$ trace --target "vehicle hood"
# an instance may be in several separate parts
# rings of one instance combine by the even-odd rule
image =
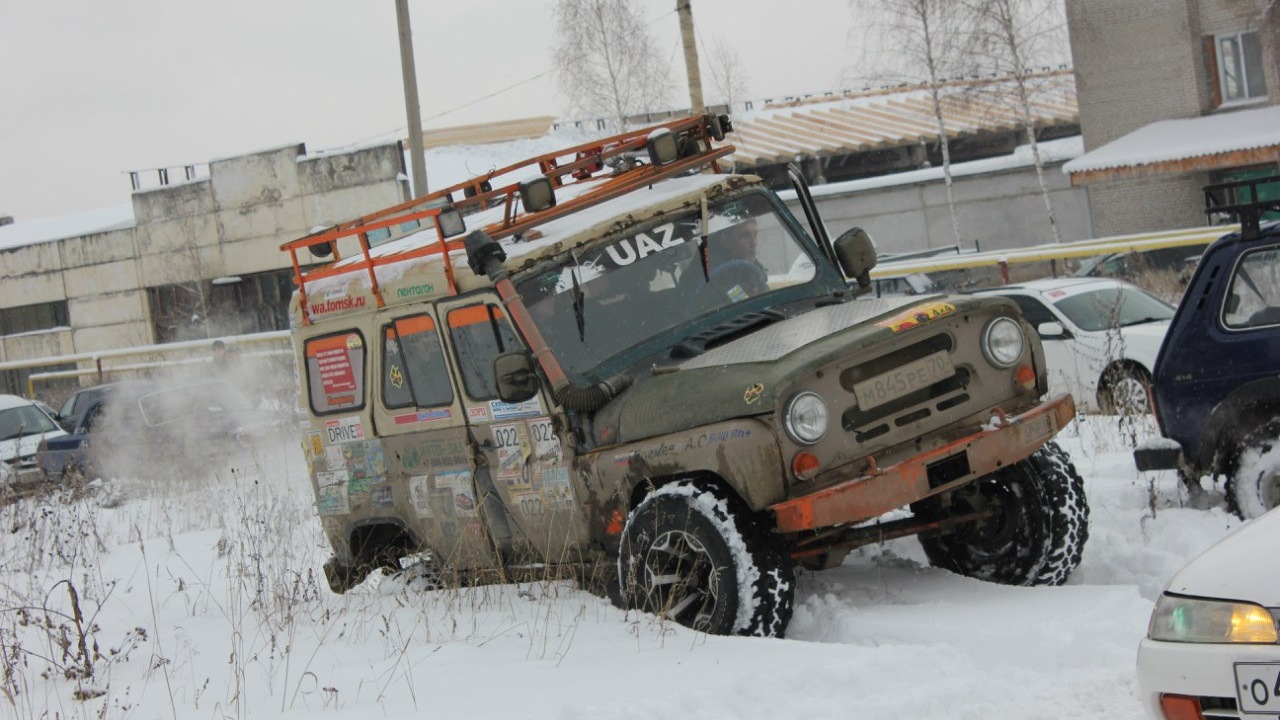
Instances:
[[[733,418],[775,412],[781,392],[788,392],[800,376],[844,356],[871,348],[898,333],[912,331],[909,317],[913,308],[928,308],[943,302],[952,305],[954,313],[970,307],[1009,302],[1002,299],[961,296],[936,296],[863,299],[821,308],[771,324],[690,359],[664,364],[634,379],[633,385],[596,415],[597,439],[603,443],[630,442]]]
[[[8,461],[18,457],[28,457],[36,453],[42,440],[55,438],[67,435],[65,431],[55,430],[44,433],[29,435],[0,442],[0,461]]]
[[[1170,325],[1170,321],[1165,320],[1120,328],[1124,342],[1123,355],[1139,362],[1149,371],[1153,368],[1158,352]]]
[[[1268,607],[1280,607],[1280,578],[1273,573],[1257,572],[1258,562],[1280,544],[1280,512],[1274,510],[1244,524],[1202,553],[1176,574],[1166,587],[1166,592],[1199,597],[1253,602]]]

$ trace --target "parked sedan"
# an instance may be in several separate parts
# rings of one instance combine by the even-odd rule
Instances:
[[[1141,642],[1136,666],[1140,693],[1149,716],[1158,720],[1180,720],[1184,718],[1230,718],[1280,715],[1280,647],[1276,624],[1280,618],[1280,581],[1274,573],[1257,571],[1259,559],[1268,557],[1280,543],[1280,511],[1272,511],[1240,527],[1193,560],[1168,583],[1154,610],[1146,639]]]
[[[239,449],[246,436],[253,437],[280,423],[275,414],[260,412],[231,385],[221,380],[168,386],[149,382],[122,383],[99,395],[84,409],[82,417],[69,435],[48,442],[40,461],[49,478],[56,481],[72,474],[82,474],[86,477],[108,476],[159,476],[188,472],[193,468],[207,468],[224,459],[227,453]]]
[[[1151,294],[1125,281],[1101,278],[1058,278],[1040,280],[988,289],[975,292],[1001,295],[1016,301],[1030,324],[1037,329],[1044,345],[1051,393],[1071,392],[1081,409],[1123,413],[1143,413],[1149,411],[1147,392],[1155,359],[1174,313],[1173,307]]]
[[[37,484],[42,478],[38,460],[42,444],[66,435],[48,415],[31,401],[14,395],[0,395],[0,464],[4,464],[3,480],[5,486]]]

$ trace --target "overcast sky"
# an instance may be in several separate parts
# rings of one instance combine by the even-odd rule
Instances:
[[[56,216],[129,202],[128,170],[185,165],[301,141],[312,151],[404,135],[405,119],[393,0],[116,0],[3,0],[0,4],[0,209],[18,220]],[[468,0],[460,2],[409,0],[424,124],[436,127],[538,115],[561,115],[566,109],[551,74],[447,115],[438,116],[550,69],[552,0]],[[838,89],[845,69],[856,64],[854,18],[846,0],[692,0],[702,46],[719,41],[736,47],[753,96],[761,98]],[[675,0],[638,0],[657,44],[670,54],[674,82],[684,83]],[[672,101],[687,102],[687,92],[681,90]]]

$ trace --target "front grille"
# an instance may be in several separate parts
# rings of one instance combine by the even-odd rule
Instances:
[[[939,333],[910,346],[847,369],[840,373],[839,385],[847,394],[847,405],[840,414],[843,430],[853,434],[857,442],[862,443],[887,433],[894,427],[903,427],[924,421],[935,415],[962,406],[970,400],[967,391],[971,383],[970,369],[957,364],[952,375],[883,404],[865,409],[859,407],[853,389],[855,385],[939,352],[955,353],[954,343],[949,333]]]
[[[1229,718],[1235,720],[1241,717],[1237,707],[1237,702],[1235,698],[1213,697],[1204,696],[1197,698],[1200,703],[1203,715],[1206,720],[1224,720]]]

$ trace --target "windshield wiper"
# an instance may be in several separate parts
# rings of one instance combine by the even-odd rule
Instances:
[[[1121,325],[1121,327],[1126,327],[1160,321],[1166,320],[1169,318],[1159,318],[1152,316],[1148,316],[1143,318],[1130,321]]]
[[[747,313],[697,334],[688,337],[671,348],[670,355],[673,359],[688,359],[704,353],[711,347],[735,339],[763,326],[785,319],[788,315],[781,311],[773,308],[755,312]]]

